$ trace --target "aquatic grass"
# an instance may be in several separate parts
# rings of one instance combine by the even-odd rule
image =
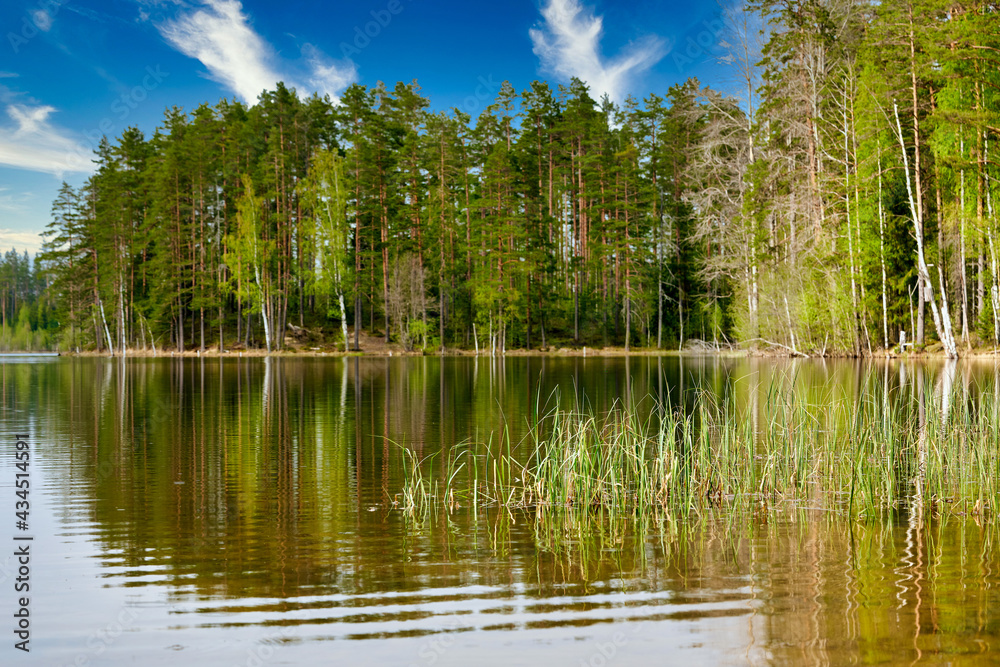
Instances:
[[[435,452],[420,460],[413,450],[398,446],[402,454],[402,467],[404,479],[402,491],[394,497],[393,502],[414,515],[426,515],[437,504],[455,507],[475,496],[475,491],[459,485],[459,474],[466,466],[467,447],[463,444],[454,448],[446,454]],[[440,473],[435,476],[434,467],[440,468]],[[423,471],[427,467],[427,474]]]
[[[825,394],[811,399],[799,395],[791,387],[772,385],[747,404],[705,393],[697,395],[692,411],[661,409],[644,417],[618,403],[603,415],[590,410],[564,410],[557,403],[546,414],[535,413],[522,440],[515,442],[508,426],[479,449],[467,444],[421,460],[404,448],[404,486],[399,504],[412,513],[423,513],[434,507],[579,508],[631,514],[660,510],[694,514],[722,509],[732,516],[759,514],[786,503],[832,511],[860,519],[903,510],[936,513],[991,514],[1000,504],[1000,454],[995,440],[1000,417],[995,400],[973,407],[967,401],[946,399],[932,386],[917,386],[913,400],[890,400],[888,393],[864,392],[854,400]]]

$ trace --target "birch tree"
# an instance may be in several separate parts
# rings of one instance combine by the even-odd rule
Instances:
[[[314,279],[310,284],[311,292],[321,297],[335,298],[337,305],[336,312],[331,306],[329,314],[339,316],[345,352],[349,351],[349,341],[347,329],[347,313],[345,303],[345,287],[350,281],[349,249],[351,244],[351,231],[347,221],[346,208],[348,194],[344,177],[343,159],[331,150],[320,150],[314,153],[308,177],[298,185],[311,214],[306,223],[304,231],[315,255]]]
[[[243,192],[237,203],[237,233],[227,235],[225,239],[225,251],[223,259],[230,272],[227,288],[237,299],[246,304],[251,312],[262,316],[267,353],[271,353],[273,346],[272,324],[273,320],[270,260],[274,250],[274,243],[262,239],[262,198],[256,195],[251,176],[242,175]]]

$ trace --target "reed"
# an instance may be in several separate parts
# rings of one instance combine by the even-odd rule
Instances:
[[[653,509],[692,514],[721,508],[736,514],[759,513],[786,504],[831,510],[857,518],[901,510],[935,513],[965,513],[984,517],[1000,506],[1000,447],[996,446],[1000,412],[995,401],[971,407],[968,402],[919,404],[867,394],[854,401],[823,396],[813,401],[773,385],[758,404],[744,407],[703,392],[688,413],[666,409],[644,418],[620,406],[600,415],[590,410],[565,410],[557,406],[531,423],[523,439],[513,443],[509,427],[481,448],[466,444],[421,460],[403,448],[404,485],[399,504],[413,514],[425,513],[436,507],[589,508],[611,513],[647,513]]]

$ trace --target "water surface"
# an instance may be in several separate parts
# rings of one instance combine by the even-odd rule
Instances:
[[[786,664],[994,664],[1000,661],[1000,549],[990,516],[910,517],[905,510],[877,519],[852,522],[831,508],[802,504],[742,517],[709,510],[697,516],[616,516],[580,510],[510,511],[495,507],[454,507],[416,518],[399,509],[401,447],[427,458],[455,447],[492,447],[506,424],[515,447],[535,417],[557,404],[603,412],[625,405],[655,420],[659,410],[689,407],[700,391],[730,399],[756,420],[776,386],[819,400],[860,400],[875,391],[897,401],[997,401],[997,371],[993,363],[942,366],[641,357],[617,358],[204,359],[58,359],[0,363],[3,418],[0,436],[0,553],[13,553],[15,433],[31,433],[32,636],[30,657],[14,652],[7,627],[0,653],[44,665],[219,664],[513,665]],[[0,556],[2,617],[12,618],[14,560]]]

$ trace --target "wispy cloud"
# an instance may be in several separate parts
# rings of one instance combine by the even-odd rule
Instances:
[[[41,237],[37,232],[19,231],[6,228],[0,228],[0,250],[6,251],[11,248],[15,248],[20,252],[26,250],[31,254],[41,251],[42,241]]]
[[[248,17],[243,13],[241,3],[237,0],[208,0],[205,7],[158,26],[163,37],[179,51],[202,62],[208,70],[212,79],[232,90],[250,104],[255,102],[260,92],[273,86],[280,78],[267,62],[274,58],[270,47],[249,25]]]
[[[669,49],[662,39],[651,35],[631,43],[616,56],[608,60],[602,55],[600,45],[603,34],[603,18],[594,14],[591,8],[582,6],[578,0],[549,0],[541,10],[544,24],[530,30],[534,53],[540,58],[543,68],[563,78],[577,77],[587,83],[597,99],[606,93],[612,100],[621,101],[625,95],[633,78],[648,69],[665,56]]]
[[[310,90],[324,95],[328,95],[334,100],[338,99],[339,93],[349,86],[357,77],[357,72],[354,63],[350,61],[334,61],[313,45],[305,44],[302,48],[302,54],[306,58],[310,72],[308,82]]]
[[[30,200],[30,196],[25,193],[18,195],[12,194],[8,188],[4,187],[0,187],[0,211],[7,213],[21,213],[27,210],[26,203]]]
[[[61,177],[65,172],[88,173],[93,167],[88,158],[90,151],[82,146],[64,130],[51,124],[48,117],[56,110],[50,106],[33,106],[25,104],[8,104],[6,110],[14,125],[0,125],[0,165],[54,174]]]
[[[273,89],[278,81],[284,81],[306,94],[315,88],[334,97],[356,77],[356,71],[352,62],[337,63],[329,59],[317,49],[308,44],[302,51],[309,70],[304,87],[295,80],[300,78],[289,74],[278,60],[273,49],[253,28],[240,0],[205,0],[203,7],[157,25],[161,35],[175,48],[189,57],[199,60],[207,69],[211,78],[234,92],[250,105],[256,103],[259,94],[266,89]]]

